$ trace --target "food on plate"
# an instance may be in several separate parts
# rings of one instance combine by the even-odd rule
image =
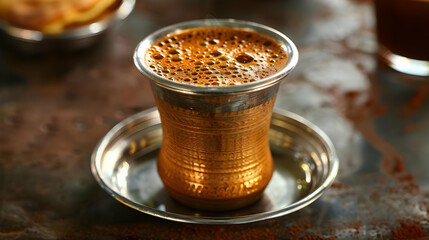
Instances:
[[[59,34],[67,30],[94,22],[106,17],[121,4],[122,0],[0,0],[0,19],[5,22],[11,25],[22,28],[40,31],[49,34]]]

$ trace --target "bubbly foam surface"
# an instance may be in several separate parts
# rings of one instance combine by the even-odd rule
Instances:
[[[284,68],[288,60],[285,50],[270,37],[249,30],[225,27],[204,27],[185,30],[170,34],[158,41],[150,47],[145,56],[145,64],[156,74],[167,79],[178,82],[196,85],[213,86],[223,86],[243,84],[260,80],[274,74]]]

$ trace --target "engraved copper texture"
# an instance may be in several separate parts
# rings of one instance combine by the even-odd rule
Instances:
[[[271,178],[273,171],[273,164],[268,142],[268,133],[274,98],[262,104],[252,108],[235,112],[217,113],[205,113],[177,107],[157,98],[157,104],[161,117],[164,140],[158,160],[158,172],[166,188],[171,195],[182,203],[192,203],[192,207],[211,209],[231,209],[249,204],[259,198]]]
[[[270,180],[273,172],[273,164],[268,142],[268,133],[271,115],[279,83],[293,68],[297,62],[298,54],[295,46],[287,37],[273,29],[254,23],[231,20],[198,20],[170,26],[154,33],[141,42],[137,48],[134,56],[135,64],[143,74],[150,79],[152,88],[160,114],[163,133],[163,141],[158,161],[158,172],[168,193],[174,198],[185,205],[193,208],[209,210],[229,210],[243,207],[259,199]],[[154,42],[167,34],[178,30],[206,26],[223,26],[250,29],[273,38],[283,47],[288,56],[288,64],[278,72],[264,79],[247,84],[223,87],[210,87],[193,85],[174,82],[156,75],[147,68],[143,61],[144,53]]]

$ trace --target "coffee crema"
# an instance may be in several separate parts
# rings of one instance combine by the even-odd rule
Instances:
[[[145,65],[156,74],[164,78],[177,82],[195,85],[212,86],[223,86],[243,84],[260,80],[276,73],[285,67],[288,62],[287,55],[284,49],[272,38],[250,30],[226,27],[203,27],[179,31],[168,35],[158,41],[149,48],[145,55]]]

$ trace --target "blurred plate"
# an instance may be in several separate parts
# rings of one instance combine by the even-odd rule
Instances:
[[[239,210],[219,212],[200,211],[185,207],[169,197],[163,186],[156,169],[156,161],[162,140],[162,133],[160,120],[157,109],[150,109],[133,116],[123,121],[113,128],[101,141],[94,151],[91,160],[92,173],[97,181],[109,194],[122,203],[139,211],[161,218],[182,222],[208,224],[232,224],[245,223],[263,220],[289,214],[306,206],[320,197],[333,181],[338,171],[338,161],[332,143],[322,131],[306,120],[290,112],[276,110],[273,114],[270,132],[270,144],[275,164],[275,172],[261,199],[248,207]]]
[[[90,45],[100,38],[106,30],[110,28],[113,24],[126,18],[130,14],[134,7],[136,0],[122,0],[122,2],[116,10],[109,15],[96,22],[64,31],[60,34],[48,34],[38,31],[16,27],[0,20],[0,28],[6,35],[10,37],[10,42],[21,50],[32,52],[39,52],[46,49],[61,48],[61,50],[74,50],[84,48]]]

